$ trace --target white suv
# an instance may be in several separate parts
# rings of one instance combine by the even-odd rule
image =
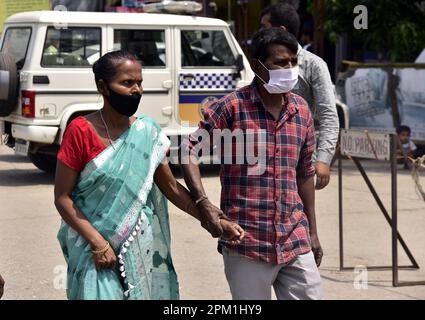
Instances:
[[[7,144],[20,154],[27,155],[38,168],[51,173],[55,170],[56,156],[65,128],[75,117],[97,111],[103,106],[102,98],[97,92],[91,66],[102,55],[109,51],[123,49],[132,52],[143,63],[144,93],[139,111],[155,119],[171,139],[192,133],[201,119],[201,108],[242,86],[249,84],[254,76],[247,60],[226,23],[217,19],[161,14],[109,13],[41,11],[21,13],[10,17],[6,22],[0,45],[0,121],[3,121],[4,134],[9,137]]]

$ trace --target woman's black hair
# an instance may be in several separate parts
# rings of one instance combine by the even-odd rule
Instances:
[[[273,27],[279,27],[283,26],[292,34],[297,37],[300,29],[300,19],[295,7],[290,4],[286,3],[280,3],[273,5],[269,6],[261,12],[261,18],[266,15],[270,15],[270,22]]]
[[[95,76],[96,85],[100,79],[104,80],[105,82],[109,83],[116,74],[117,70],[117,67],[121,64],[126,60],[136,61],[136,57],[132,54],[128,52],[123,50],[114,51],[107,53],[94,63],[92,68]]]
[[[275,44],[284,46],[289,49],[292,53],[297,54],[298,50],[298,43],[296,38],[289,32],[285,31],[281,28],[272,28],[268,29],[264,29],[258,32],[253,36],[251,46],[251,52],[252,58],[257,59],[263,62],[269,57],[269,46]]]
[[[411,128],[410,127],[405,125],[402,125],[396,128],[396,130],[397,134],[401,134],[403,132],[407,132],[410,136],[411,132]]]

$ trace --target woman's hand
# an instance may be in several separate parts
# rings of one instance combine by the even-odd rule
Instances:
[[[220,219],[220,223],[223,230],[222,238],[227,241],[231,246],[235,246],[240,244],[241,240],[244,238],[245,234],[244,230],[236,223],[228,220],[226,219]]]
[[[114,269],[116,265],[117,259],[116,255],[111,246],[109,246],[108,250],[104,253],[99,255],[93,254],[94,264],[95,262],[96,269],[98,272],[103,268],[109,268]]]

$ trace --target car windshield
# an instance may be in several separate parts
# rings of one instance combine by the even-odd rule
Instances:
[[[1,50],[2,52],[6,52],[10,54],[14,57],[17,64],[18,69],[22,68],[25,62],[26,56],[31,34],[31,28],[27,27],[11,27],[6,30],[3,43]]]

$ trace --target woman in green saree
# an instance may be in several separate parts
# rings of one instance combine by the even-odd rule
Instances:
[[[68,266],[68,283],[67,294],[69,299],[114,299],[179,299],[179,291],[177,279],[170,254],[170,232],[166,197],[180,209],[199,219],[198,210],[188,191],[176,181],[165,159],[170,143],[166,136],[152,119],[143,116],[138,118],[132,117],[137,110],[142,94],[142,72],[140,65],[131,54],[121,51],[105,54],[93,67],[97,86],[104,99],[103,109],[87,116],[77,118],[67,127],[59,153],[55,184],[55,205],[63,219],[58,238]],[[221,216],[220,221],[224,238],[233,244],[238,244],[245,234],[240,226]]]

